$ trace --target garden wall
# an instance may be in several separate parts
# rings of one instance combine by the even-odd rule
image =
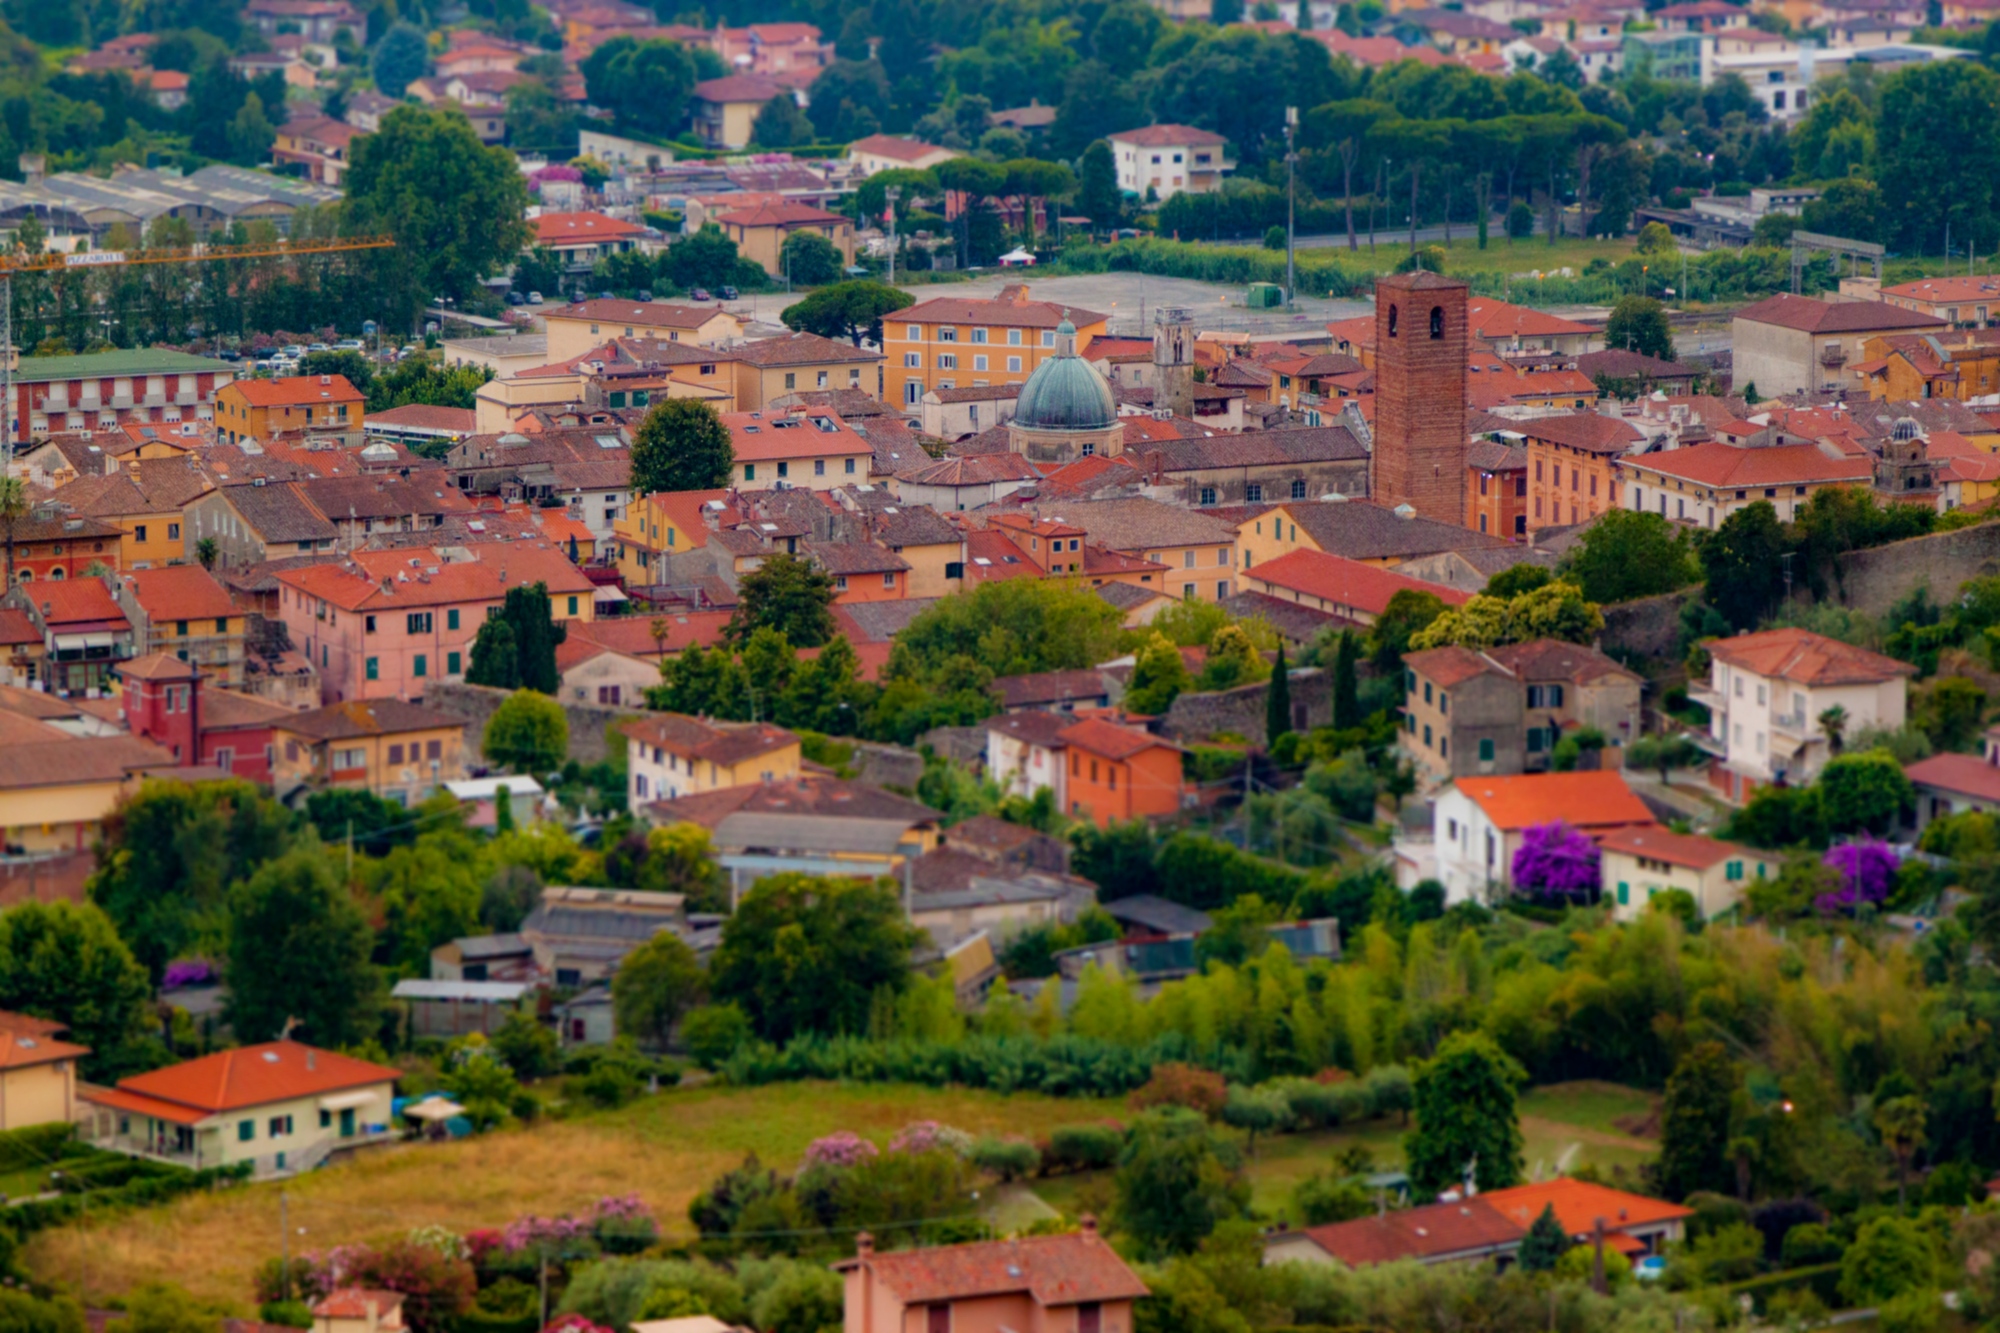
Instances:
[[[465,721],[468,729],[466,742],[469,752],[477,753],[486,723],[511,691],[462,683],[441,682],[428,685],[422,701],[424,705]],[[606,733],[611,724],[646,715],[644,710],[615,708],[577,702],[561,702],[569,727],[569,757],[587,766],[613,758]]]
[[[1700,593],[1697,587],[1604,606],[1605,627],[1600,638],[1601,650],[1626,662],[1644,674],[1646,665],[1660,659],[1663,665],[1672,665],[1677,644],[1681,608]]]
[[[1222,734],[1234,734],[1259,745],[1265,740],[1268,681],[1224,691],[1203,693],[1187,692],[1177,697],[1160,724],[1160,733],[1177,741],[1199,740]],[[1332,673],[1315,668],[1296,668],[1290,674],[1290,695],[1293,711],[1293,729],[1299,731],[1332,725]]]
[[[1927,586],[1934,601],[1951,600],[1960,585],[1970,578],[2000,573],[2000,523],[1985,524],[1846,553],[1838,558],[1838,596],[1844,606],[1877,617],[1920,585]]]

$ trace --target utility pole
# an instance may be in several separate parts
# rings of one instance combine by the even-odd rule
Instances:
[[[1285,126],[1287,181],[1286,295],[1287,307],[1295,306],[1296,296],[1295,273],[1295,191],[1297,154],[1294,147],[1295,134],[1298,123],[1298,107],[1289,105],[1285,110]]]

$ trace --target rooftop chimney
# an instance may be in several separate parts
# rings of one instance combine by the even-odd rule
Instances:
[[[856,1248],[858,1256],[864,1258],[870,1257],[874,1252],[874,1239],[871,1233],[866,1231],[860,1231],[856,1237]]]

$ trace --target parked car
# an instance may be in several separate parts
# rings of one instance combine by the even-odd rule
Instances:
[[[506,304],[510,306],[521,306],[525,300],[521,292],[509,290],[506,294],[504,299]]]
[[[636,294],[636,298],[641,302],[651,302],[654,298],[652,291],[649,289],[639,289]]]
[[[725,301],[735,301],[739,299],[739,294],[738,289],[733,286],[722,286],[720,290],[721,299]]]
[[[691,299],[698,302],[705,302],[713,299],[708,291],[699,287],[691,289],[690,296]]]
[[[530,291],[528,294],[528,303],[537,306],[543,304],[544,300],[543,294],[538,291]]]
[[[333,350],[340,351],[363,351],[363,343],[359,340],[349,339],[338,342],[333,345]]]
[[[332,350],[329,345],[321,342],[316,342],[310,345],[310,352],[323,352]]]

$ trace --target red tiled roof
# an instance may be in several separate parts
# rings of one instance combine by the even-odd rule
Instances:
[[[640,234],[643,229],[635,224],[616,220],[597,212],[544,213],[534,220],[537,245],[575,244],[596,241],[626,239]]]
[[[1532,419],[1520,423],[1521,433],[1530,439],[1554,443],[1597,454],[1621,454],[1632,444],[1642,438],[1642,433],[1629,422],[1595,412],[1582,411]]]
[[[1426,1259],[1515,1245],[1524,1237],[1526,1228],[1512,1222],[1481,1195],[1458,1203],[1441,1203],[1305,1229],[1303,1234],[1334,1258],[1352,1267],[1412,1259]]]
[[[228,593],[208,570],[199,565],[180,565],[125,572],[122,577],[132,589],[140,606],[152,621],[190,621],[228,618],[237,614]]]
[[[1932,756],[1907,766],[1905,772],[1912,783],[1935,788],[1988,801],[2000,802],[2000,768],[1974,756],[1951,753]]]
[[[909,1305],[1024,1292],[1044,1307],[1136,1299],[1150,1295],[1149,1290],[1122,1258],[1091,1229],[1079,1234],[1030,1237],[874,1254],[841,1262],[839,1269],[867,1266],[878,1280]]]
[[[389,1290],[372,1290],[357,1288],[342,1288],[332,1292],[312,1308],[311,1313],[317,1317],[336,1319],[368,1319],[371,1315],[384,1316],[400,1308],[404,1300],[404,1294]]]
[[[739,463],[872,454],[873,446],[831,412],[809,412],[795,416],[779,413],[736,412],[720,414],[722,422],[729,430],[735,458]],[[824,430],[814,423],[821,419],[831,423],[834,429]]]
[[[1468,327],[1475,336],[1489,340],[1566,335],[1587,335],[1597,332],[1592,327],[1546,312],[1488,298],[1473,298],[1467,305]]]
[[[90,1048],[57,1039],[45,1031],[37,1031],[27,1028],[0,1027],[0,1070],[20,1068],[67,1059],[76,1059],[90,1054]],[[61,1031],[59,1024],[54,1030]]]
[[[275,1041],[237,1048],[121,1080],[116,1091],[169,1103],[207,1114],[320,1095],[350,1088],[393,1081],[401,1076],[398,1070],[290,1041]]]
[[[843,216],[813,206],[792,202],[766,202],[752,208],[724,214],[714,220],[722,224],[751,227],[836,224],[848,222]]]
[[[1134,144],[1143,147],[1190,146],[1216,146],[1226,143],[1224,136],[1189,126],[1169,123],[1152,125],[1109,135],[1110,139]]]
[[[1937,328],[1943,323],[1937,318],[1884,303],[1871,301],[1826,301],[1780,293],[1737,311],[1733,318],[1813,333],[1854,333],[1916,328]]]
[[[692,90],[695,99],[717,104],[732,103],[766,103],[787,91],[784,85],[769,76],[753,73],[744,73],[726,76],[697,83]]]
[[[1449,689],[1485,673],[1496,670],[1498,665],[1482,654],[1458,645],[1448,645],[1440,648],[1406,653],[1403,659],[1405,667],[1442,688]]]
[[[85,622],[103,622],[126,626],[129,622],[102,581],[96,578],[80,578],[71,580],[38,580],[29,585],[23,585],[23,590],[37,606],[46,625],[57,628]]]
[[[408,427],[462,432],[469,435],[475,431],[475,410],[425,404],[408,404],[367,415],[364,422],[370,426]]]
[[[1603,835],[1599,844],[1603,850],[1624,852],[1636,856],[1702,869],[1731,858],[1755,854],[1738,844],[1698,835],[1677,833],[1662,827],[1638,826],[1618,829]]]
[[[1062,731],[1059,736],[1066,744],[1109,759],[1121,760],[1155,747],[1179,750],[1177,746],[1150,732],[1109,722],[1099,718],[1090,718],[1073,724]]]
[[[1503,830],[1514,830],[1560,821],[1581,829],[1655,823],[1653,815],[1614,770],[1522,774],[1513,776],[1469,776],[1456,779],[1457,788],[1482,809],[1492,824]]]
[[[1435,594],[1449,606],[1463,605],[1471,596],[1467,592],[1409,577],[1343,557],[1302,548],[1244,570],[1245,579],[1282,588],[1338,605],[1351,607],[1372,615],[1380,614],[1397,591],[1409,589]]]
[[[1883,294],[1941,303],[1989,301],[2000,305],[2000,279],[1990,276],[1942,277],[1922,279],[1883,288]]]
[[[587,642],[637,658],[656,659],[663,654],[675,655],[691,646],[711,647],[721,641],[723,630],[733,615],[726,611],[704,611],[650,616],[643,614],[571,624],[567,642]],[[653,635],[654,625],[662,625],[667,632],[661,639]]]
[[[362,402],[363,396],[343,375],[286,377],[269,380],[241,379],[232,382],[225,391],[239,391],[250,406],[258,407],[309,405],[324,402]]]
[[[715,307],[692,306],[663,302],[645,303],[598,298],[568,305],[547,313],[546,317],[591,320],[605,324],[696,329],[725,312]],[[595,349],[576,360],[603,359],[603,349]]]
[[[1743,447],[1717,441],[1627,459],[1627,464],[1715,488],[1745,488],[1842,482],[1866,482],[1872,478],[1872,464],[1865,458],[1830,458],[1819,446],[1812,444]]]
[[[1563,1176],[1549,1181],[1490,1191],[1477,1196],[1526,1230],[1545,1209],[1552,1206],[1565,1232],[1574,1238],[1593,1232],[1600,1218],[1609,1232],[1695,1216],[1691,1209],[1665,1201]]]
[[[1811,686],[1876,683],[1917,673],[1909,664],[1802,629],[1784,628],[1714,640],[1707,644],[1712,658],[1756,675],[1779,678]]]

